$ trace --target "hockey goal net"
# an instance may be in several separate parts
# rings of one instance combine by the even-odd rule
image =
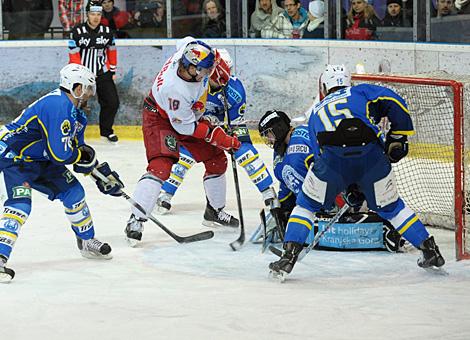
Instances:
[[[470,166],[467,140],[464,136],[470,136],[470,123],[468,118],[464,119],[468,114],[470,118],[470,79],[460,78],[442,79],[451,77],[440,74],[439,79],[434,77],[371,75],[360,75],[352,76],[354,84],[371,83],[391,88],[402,96],[407,102],[416,133],[409,138],[410,154],[398,163],[393,165],[400,194],[405,201],[419,216],[426,225],[455,230],[455,247],[457,259],[470,259],[470,196],[466,180]]]

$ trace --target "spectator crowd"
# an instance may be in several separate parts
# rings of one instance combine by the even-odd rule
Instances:
[[[323,0],[254,0],[248,2],[250,12],[248,36],[252,38],[324,38],[325,34],[324,27],[326,6]],[[73,27],[85,21],[84,2],[88,0],[2,0],[2,9],[4,30],[10,40],[21,39],[43,39],[50,30],[54,16],[58,16],[61,26],[61,37],[68,38]],[[413,0],[342,0],[342,38],[353,40],[377,40],[376,31],[378,27],[412,27],[413,17]],[[158,38],[167,37],[167,0],[121,0],[117,6],[114,0],[102,0],[103,13],[102,24],[111,28],[117,38]],[[172,37],[184,36],[189,34],[207,38],[220,38],[227,37],[227,33],[225,0],[172,0],[170,5],[172,10]],[[437,19],[458,14],[470,14],[470,0],[430,0],[432,16]]]

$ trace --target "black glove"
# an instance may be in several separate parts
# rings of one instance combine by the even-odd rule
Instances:
[[[384,147],[386,153],[391,163],[396,163],[408,154],[408,144],[407,135],[393,134],[390,131],[387,135]]]
[[[343,198],[350,207],[355,208],[360,208],[365,200],[365,195],[361,192],[359,190],[357,186],[355,185],[351,185],[343,195]]]
[[[98,163],[96,156],[95,150],[90,146],[85,144],[82,145],[77,148],[81,151],[81,156],[78,162],[73,165],[73,170],[78,173],[89,174],[90,174],[95,167]]]
[[[122,195],[122,191],[121,190],[124,186],[123,182],[120,179],[118,174],[114,171],[112,171],[107,162],[105,162],[100,164],[96,167],[95,171],[100,173],[103,176],[99,176],[93,172],[92,175],[95,180],[96,180],[96,184],[99,190],[103,193],[107,195],[117,196],[118,197]],[[101,177],[107,178],[105,179]]]
[[[383,229],[383,242],[386,249],[390,252],[395,253],[400,251],[403,246],[405,242],[405,241],[402,237],[396,230],[389,222],[384,222]]]

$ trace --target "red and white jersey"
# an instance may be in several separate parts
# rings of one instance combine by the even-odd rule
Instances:
[[[181,58],[184,48],[182,48],[166,61],[166,62],[157,76],[152,86],[151,95],[160,108],[165,112],[169,119],[171,124],[176,131],[181,134],[190,135],[194,132],[195,124],[201,117],[205,111],[208,88],[209,78],[207,77],[200,82],[189,82],[181,78],[177,72],[179,64],[179,59]]]

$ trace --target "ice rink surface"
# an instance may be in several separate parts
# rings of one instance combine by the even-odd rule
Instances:
[[[212,240],[183,245],[178,244],[150,222],[146,224],[143,243],[140,248],[128,248],[122,232],[131,211],[125,199],[103,196],[91,181],[79,176],[87,191],[87,200],[94,218],[98,239],[111,243],[114,257],[111,261],[89,260],[81,257],[60,202],[50,202],[35,191],[33,195],[33,212],[22,230],[9,264],[17,273],[11,284],[0,285],[0,314],[1,340],[29,339],[67,340],[76,339],[318,339],[470,339],[470,261],[455,262],[452,231],[432,230],[447,260],[446,268],[450,276],[440,276],[423,271],[415,264],[420,253],[392,254],[384,252],[312,252],[297,266],[284,284],[268,279],[268,263],[276,258],[269,253],[261,254],[259,245],[247,244],[239,252],[233,252],[227,245],[238,237],[238,231],[216,230]],[[197,164],[191,171],[173,201],[172,214],[157,218],[176,233],[186,235],[205,230],[201,224],[205,203],[202,181],[203,167]],[[93,141],[100,161],[108,161],[126,183],[126,191],[131,194],[146,165],[143,142],[122,141],[117,147]],[[247,238],[259,223],[259,211],[262,207],[262,198],[239,167]],[[228,211],[237,214],[231,169],[228,169]],[[271,151],[259,145],[263,159],[271,166]]]

